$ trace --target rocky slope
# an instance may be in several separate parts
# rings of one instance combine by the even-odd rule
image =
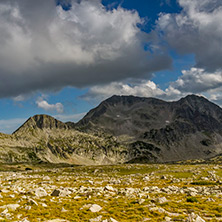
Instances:
[[[92,110],[81,120],[77,123],[64,123],[46,115],[37,115],[28,119],[22,126],[11,135],[0,134],[0,162],[27,162],[40,161],[57,163],[62,162],[77,164],[105,164],[131,162],[162,162],[179,161],[193,159],[209,159],[222,154],[222,109],[218,106],[214,104],[202,97],[191,95],[174,102],[166,102],[158,99],[150,98],[144,98],[129,96],[114,96],[102,102],[99,106]]]
[[[122,139],[127,141],[132,158],[129,162],[166,161],[176,161],[185,159],[208,158],[216,155],[222,152],[222,109],[218,106],[214,104],[202,97],[191,95],[174,102],[166,102],[158,99],[150,98],[143,98],[131,96],[114,96],[101,103],[99,106],[92,110],[82,119],[76,125],[79,129],[88,132],[98,130],[105,132],[118,137],[120,141]]]
[[[126,148],[119,144],[114,137],[100,134],[101,135],[95,135],[89,134],[72,129],[68,125],[57,120],[50,116],[44,115],[37,115],[30,118],[17,130],[11,135],[2,134],[0,138],[0,162],[44,162],[59,163],[82,164],[109,164],[115,162],[122,162],[125,158],[125,153],[123,152]]]

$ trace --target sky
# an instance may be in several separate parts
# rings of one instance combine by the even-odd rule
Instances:
[[[130,95],[148,97],[154,97],[169,101],[177,100],[189,94],[201,95],[221,106],[222,104],[222,0],[215,0],[111,0],[5,0],[0,2],[0,132],[11,133],[31,116],[38,114],[48,114],[64,122],[69,121],[77,122],[91,109],[98,105],[102,101],[113,95]]]

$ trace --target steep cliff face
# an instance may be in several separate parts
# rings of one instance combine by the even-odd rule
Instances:
[[[93,109],[81,120],[75,124],[70,122],[64,123],[50,116],[44,115],[37,115],[30,118],[17,130],[11,135],[0,134],[0,161],[7,162],[12,162],[43,161],[56,163],[63,162],[78,164],[103,164],[124,163],[128,162],[132,163],[137,162],[141,163],[150,162],[164,162],[185,160],[192,159],[208,159],[222,154],[222,109],[218,106],[214,104],[202,97],[191,95],[174,102],[166,102],[158,99],[150,98],[143,98],[131,96],[114,96],[104,101],[97,107]]]

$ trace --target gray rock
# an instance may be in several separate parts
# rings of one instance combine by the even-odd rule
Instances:
[[[150,180],[149,176],[146,176],[142,179],[145,181],[149,181]]]
[[[30,222],[27,218],[24,218],[20,221],[23,222]]]
[[[4,216],[8,213],[8,209],[7,208],[3,211],[2,211],[0,215],[3,216]]]
[[[48,195],[45,189],[44,189],[40,187],[41,188],[36,188],[34,191],[35,195],[38,197],[43,197]]]
[[[167,197],[160,197],[156,199],[155,202],[161,204],[166,203],[164,202],[168,202],[169,201],[165,198]]]
[[[164,209],[160,207],[151,207],[148,209],[152,212],[155,212],[156,211],[160,213],[165,213],[166,212],[165,209]]]
[[[119,222],[116,220],[111,217],[110,220],[110,222]]]
[[[18,204],[7,204],[9,205],[5,205],[1,207],[0,208],[4,209],[8,209],[9,210],[14,211],[21,206]]]
[[[104,187],[105,192],[106,191],[109,191],[114,192],[115,190],[112,186],[108,185]]]
[[[64,188],[66,189],[61,189],[60,192],[60,196],[64,197],[67,196],[68,196],[72,193],[70,189]]]
[[[35,200],[31,199],[29,201],[31,205],[35,205],[38,206],[38,204]]]
[[[204,222],[206,221],[199,216],[198,215],[195,221],[196,222]]]
[[[187,220],[187,222],[205,222],[205,220],[200,217],[200,216],[195,214],[195,213],[192,212],[188,217]]]
[[[164,218],[165,222],[170,222],[171,220],[171,218],[167,216]]]
[[[100,222],[102,220],[102,216],[101,215],[95,218],[90,219],[89,222]]]
[[[110,219],[106,219],[101,222],[119,222],[111,217]]]
[[[61,192],[62,191],[56,189],[52,191],[54,192],[51,193],[51,196],[59,196]]]
[[[70,222],[68,220],[62,219],[54,219],[52,220],[47,220],[43,222]]]
[[[102,208],[102,207],[96,204],[94,204],[88,209],[92,212],[99,212]]]

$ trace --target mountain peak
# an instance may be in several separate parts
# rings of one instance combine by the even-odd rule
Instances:
[[[205,98],[205,97],[193,94],[190,94],[180,99],[181,100],[201,100],[210,101]]]
[[[118,103],[123,103],[125,105],[133,105],[137,103],[143,102],[160,103],[165,102],[163,100],[151,97],[142,97],[130,95],[113,95],[113,96],[107,99],[100,104],[107,103],[111,105]]]
[[[208,158],[216,155],[222,153],[222,108],[202,97],[194,95],[189,95],[177,101],[169,102],[154,98],[150,98],[131,96],[118,96],[114,95],[101,103],[96,107],[87,113],[85,117],[76,124],[70,123],[64,123],[48,115],[36,115],[28,119],[15,133],[15,139],[24,139],[25,142],[34,141],[34,148],[41,141],[40,151],[42,152],[42,146],[44,147],[55,156],[68,157],[73,154],[87,155],[91,153],[90,159],[96,156],[101,160],[101,155],[111,159],[115,156],[116,160],[137,162],[138,161],[159,162],[183,160],[197,158]],[[93,143],[98,145],[98,149],[90,148]],[[91,142],[92,137],[98,142]],[[35,152],[40,152],[37,148]],[[102,140],[98,140],[101,136]],[[104,144],[100,142],[104,140]],[[79,141],[77,146],[76,141]]]
[[[191,106],[195,108],[204,108],[202,107],[208,108],[205,106],[209,106],[209,107],[217,109],[220,108],[219,106],[214,103],[213,103],[207,99],[205,97],[192,94],[190,95],[185,96],[187,97],[182,98],[178,101],[177,102],[182,105],[182,104],[186,104]]]
[[[48,115],[44,114],[39,114],[41,115],[34,115],[34,116],[29,118],[23,125],[14,132],[15,133],[24,129],[28,129],[26,128],[33,129],[38,129],[36,128],[43,129],[58,129],[56,128],[62,129],[66,129],[69,127],[66,124]]]

